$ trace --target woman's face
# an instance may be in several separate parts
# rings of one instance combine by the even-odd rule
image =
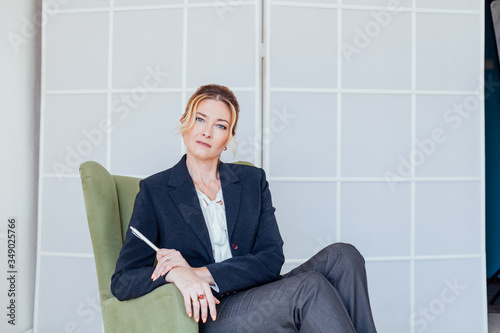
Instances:
[[[227,106],[223,102],[209,99],[205,99],[200,102],[196,111],[195,120],[195,125],[188,131],[183,134],[183,139],[189,155],[205,160],[217,159],[226,146],[230,133],[231,113]]]

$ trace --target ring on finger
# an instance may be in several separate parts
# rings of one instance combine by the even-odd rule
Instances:
[[[200,294],[199,296],[198,294],[198,299],[202,300],[206,297],[205,296],[204,294]]]
[[[199,300],[197,299],[192,299],[192,303],[197,302]]]

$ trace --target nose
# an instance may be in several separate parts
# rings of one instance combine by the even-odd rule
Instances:
[[[211,138],[213,133],[212,134],[212,130],[211,126],[206,126],[203,131],[203,136],[209,138]]]

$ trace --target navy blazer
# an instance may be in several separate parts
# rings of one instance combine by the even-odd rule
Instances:
[[[130,225],[136,228],[160,248],[177,249],[191,267],[208,267],[219,289],[219,296],[270,282],[278,279],[284,261],[283,244],[276,221],[270,193],[264,171],[260,168],[244,165],[220,163],[218,167],[225,207],[229,240],[233,257],[215,264],[208,230],[202,212],[195,188],[186,166],[186,155],[174,167],[149,177],[140,182],[140,190],[136,198]],[[165,279],[161,278],[153,282],[151,276],[155,268],[153,265],[156,254],[148,245],[133,235],[129,229],[119,256],[111,283],[111,290],[117,299],[124,300],[139,297],[166,283]]]

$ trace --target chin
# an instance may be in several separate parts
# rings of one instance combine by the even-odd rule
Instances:
[[[218,159],[220,154],[217,154],[217,155],[212,152],[202,151],[195,151],[197,152],[189,151],[188,149],[188,154],[192,156],[194,158],[202,160],[211,160]]]

